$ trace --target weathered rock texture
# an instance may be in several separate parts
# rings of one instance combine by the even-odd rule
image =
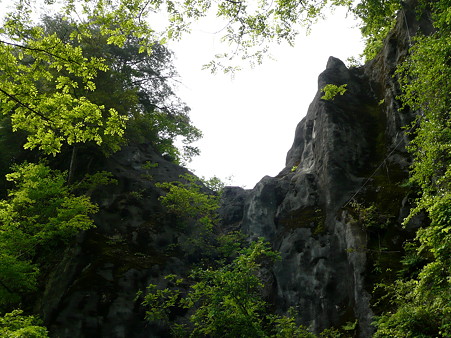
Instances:
[[[140,306],[140,300],[135,300],[138,290],[144,290],[150,283],[165,286],[163,277],[169,274],[183,274],[189,266],[190,258],[185,252],[172,249],[176,245],[181,244],[190,233],[177,228],[176,219],[165,211],[158,199],[163,193],[154,183],[180,181],[179,175],[188,173],[187,170],[167,161],[156,153],[150,146],[140,145],[125,148],[107,161],[102,167],[111,172],[118,181],[118,185],[112,185],[94,193],[93,199],[99,203],[100,211],[95,217],[96,228],[83,234],[73,246],[67,249],[62,260],[49,275],[42,299],[37,306],[49,327],[52,337],[163,337],[169,334],[163,329],[145,322],[144,317],[144,308]]]
[[[277,311],[284,312],[291,307],[298,311],[301,322],[317,332],[331,326],[340,327],[347,322],[358,320],[358,332],[360,337],[370,337],[373,330],[371,326],[372,317],[371,292],[374,282],[385,269],[379,265],[389,264],[388,260],[396,261],[401,239],[409,235],[400,224],[408,209],[408,193],[398,185],[407,177],[409,161],[405,148],[407,140],[402,128],[412,122],[414,114],[406,110],[399,110],[399,103],[396,98],[400,93],[394,74],[396,67],[406,56],[412,36],[419,30],[430,32],[430,23],[427,17],[418,19],[411,8],[407,7],[400,12],[396,28],[388,37],[383,50],[373,61],[362,67],[349,69],[338,59],[331,57],[318,80],[318,91],[305,117],[297,126],[293,144],[287,155],[286,166],[277,177],[265,177],[250,191],[246,192],[241,227],[251,238],[264,237],[271,241],[275,250],[281,251],[282,259],[274,268],[273,298]],[[326,84],[347,85],[347,92],[331,101],[322,100],[320,91]],[[371,220],[363,218],[362,210],[371,207],[376,211]],[[372,229],[372,221],[380,226]]]
[[[293,145],[287,155],[286,168],[276,177],[264,177],[249,194],[244,207],[242,228],[251,238],[264,237],[272,242],[275,249],[281,252],[282,259],[274,268],[274,287],[276,308],[282,312],[291,307],[297,310],[302,321],[316,331],[359,318],[363,336],[370,336],[369,326],[372,314],[369,303],[370,295],[365,289],[366,253],[367,244],[366,233],[357,222],[352,223],[347,220],[345,205],[362,185],[386,152],[386,144],[380,138],[385,137],[386,121],[383,111],[362,69],[349,69],[339,60],[331,57],[324,72],[319,76],[318,87],[322,88],[329,83],[338,85],[347,84],[348,92],[332,101],[321,100],[322,93],[318,92],[305,117],[297,126]]]
[[[269,273],[266,295],[280,314],[293,307],[298,313],[300,321],[316,332],[331,326],[339,327],[358,318],[358,332],[361,337],[371,337],[373,312],[371,290],[374,282],[381,278],[385,264],[396,256],[402,238],[409,235],[401,229],[400,223],[409,208],[407,192],[396,184],[406,178],[409,161],[405,148],[406,140],[402,128],[415,118],[411,112],[398,110],[399,104],[396,97],[400,92],[393,76],[397,64],[404,59],[412,36],[419,30],[426,32],[431,30],[428,18],[417,19],[413,11],[407,7],[400,14],[397,26],[387,39],[384,49],[373,61],[362,67],[349,69],[338,59],[331,57],[318,80],[318,90],[328,84],[347,85],[347,92],[331,101],[322,100],[320,90],[316,95],[305,117],[297,126],[293,144],[287,155],[286,166],[277,177],[265,177],[251,190],[229,187],[224,191],[221,211],[224,226],[230,229],[241,229],[251,238],[266,237],[281,254],[282,258]],[[49,276],[42,298],[37,305],[54,337],[165,337],[168,333],[162,328],[144,323],[144,311],[134,296],[151,282],[164,286],[163,276],[172,273],[183,274],[189,266],[191,257],[185,250],[173,249],[176,244],[180,248],[192,230],[188,227],[183,231],[177,228],[175,219],[165,211],[158,200],[161,192],[154,182],[173,181],[187,171],[163,159],[148,146],[130,146],[108,160],[103,168],[114,174],[120,184],[96,192],[93,197],[102,208],[96,218],[97,228],[84,234],[66,252]],[[372,206],[376,212],[366,217],[361,211]],[[158,167],[144,167],[147,162],[158,163]],[[390,258],[386,257],[383,247],[388,249]]]

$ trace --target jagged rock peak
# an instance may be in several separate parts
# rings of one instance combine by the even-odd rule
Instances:
[[[399,20],[395,30],[389,35],[382,51],[374,60],[363,67],[349,69],[338,58],[330,57],[325,70],[318,76],[318,90],[305,116],[296,128],[292,146],[287,154],[286,165],[276,177],[265,176],[252,190],[227,187],[222,196],[222,226],[229,229],[241,229],[252,239],[263,236],[281,253],[282,260],[269,271],[265,291],[278,313],[286,313],[290,307],[296,310],[302,323],[316,332],[332,326],[339,327],[349,321],[358,320],[360,337],[370,337],[372,333],[371,286],[368,281],[374,240],[347,204],[352,198],[373,203],[396,222],[400,220],[400,209],[409,209],[405,192],[396,185],[405,175],[409,161],[404,150],[402,126],[413,119],[412,112],[397,113],[399,89],[393,76],[395,67],[407,52],[409,35],[417,29],[428,29],[427,18],[416,19],[408,5],[403,11],[410,33],[406,32],[404,23]],[[104,169],[112,172],[119,182],[117,186],[107,188],[95,194],[101,210],[96,216],[97,228],[84,234],[66,253],[50,275],[42,298],[37,305],[53,335],[61,337],[166,337],[169,332],[144,321],[144,310],[135,299],[136,291],[152,283],[165,287],[163,276],[188,270],[187,254],[170,255],[170,248],[181,245],[188,235],[176,231],[174,220],[163,208],[158,198],[163,193],[154,182],[173,181],[188,171],[167,161],[146,145],[127,147],[107,160]],[[347,84],[347,92],[331,101],[321,100],[321,89],[328,83],[338,85]],[[397,245],[400,234],[393,228],[388,237],[376,238],[388,247]],[[146,162],[159,163],[155,168],[143,169]],[[384,172],[376,171],[384,162]]]
[[[387,219],[395,220],[390,235],[382,238],[387,246],[396,246],[401,235],[399,221],[406,208],[406,191],[392,187],[406,178],[409,159],[404,147],[407,141],[402,128],[415,117],[411,111],[399,112],[399,88],[393,75],[396,67],[408,52],[410,34],[418,29],[427,30],[427,18],[417,18],[408,4],[401,13],[394,31],[390,33],[380,54],[372,61],[362,67],[348,69],[342,61],[330,56],[324,71],[318,76],[318,90],[304,118],[297,125],[292,146],[287,154],[285,168],[275,177],[266,176],[252,190],[240,193],[245,205],[239,209],[242,214],[241,227],[250,239],[262,236],[270,240],[274,248],[280,251],[283,260],[273,268],[272,298],[278,311],[283,312],[291,307],[297,310],[302,322],[316,332],[331,326],[339,327],[348,321],[358,320],[359,337],[371,337],[373,330],[371,325],[373,313],[370,304],[372,285],[368,282],[371,260],[370,253],[375,241],[356,218],[349,206],[351,199],[374,205],[387,214]],[[345,94],[328,101],[323,99],[321,90],[326,84],[347,85]],[[384,163],[384,172],[379,170]]]
[[[365,268],[365,255],[361,253],[349,254],[347,250],[355,246],[365,247],[365,235],[359,227],[351,226],[337,217],[340,210],[363,180],[368,167],[374,167],[372,160],[377,152],[374,148],[377,137],[384,133],[384,118],[362,69],[348,69],[339,59],[331,57],[324,72],[318,77],[318,91],[305,117],[297,126],[293,144],[287,155],[286,167],[275,177],[265,177],[248,193],[243,210],[242,229],[252,238],[263,236],[269,240],[282,256],[282,261],[276,264],[274,271],[273,297],[278,310],[284,312],[291,307],[297,309],[302,322],[317,332],[325,328],[342,323],[345,317],[357,316],[362,324],[362,331],[369,332],[371,313],[368,301],[369,295],[363,286],[362,274]],[[321,88],[330,83],[338,85],[347,84],[348,92],[332,101],[321,100]]]

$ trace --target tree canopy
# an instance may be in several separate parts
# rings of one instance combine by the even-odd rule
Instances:
[[[125,138],[122,143],[131,142],[151,142],[160,153],[171,155],[174,160],[189,160],[191,156],[198,154],[198,149],[189,145],[201,137],[201,132],[192,125],[189,116],[190,109],[174,92],[175,83],[178,79],[178,75],[172,63],[172,53],[164,46],[155,42],[152,47],[152,53],[139,52],[140,46],[140,40],[132,36],[127,36],[122,47],[108,44],[107,37],[103,36],[98,25],[93,23],[88,27],[90,35],[77,41],[72,41],[69,36],[80,27],[74,21],[60,16],[52,17],[44,16],[43,21],[44,30],[50,34],[57,34],[61,41],[81,47],[89,56],[103,59],[108,68],[105,72],[101,72],[93,81],[97,90],[93,91],[86,90],[80,85],[73,89],[73,93],[78,96],[84,96],[94,103],[103,105],[109,109],[115,109],[119,115],[127,118]],[[122,144],[120,140],[111,141],[115,138],[109,137],[110,142],[103,147],[106,152],[117,149],[108,144]],[[176,137],[182,138],[184,148],[179,151],[175,144]]]
[[[93,220],[89,217],[98,210],[91,202],[88,196],[75,196],[66,184],[65,174],[53,170],[42,164],[27,163],[14,167],[15,171],[6,177],[16,186],[8,192],[8,198],[0,201],[0,309],[4,310],[19,303],[23,296],[36,289],[37,285],[37,278],[40,265],[45,262],[45,257],[80,231],[93,227]]]

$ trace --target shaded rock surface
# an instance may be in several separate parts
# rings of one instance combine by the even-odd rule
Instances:
[[[163,277],[169,274],[182,274],[188,269],[189,261],[184,253],[171,249],[182,242],[189,233],[180,232],[177,228],[175,219],[162,206],[158,199],[163,193],[154,183],[176,181],[180,180],[179,176],[189,171],[167,161],[159,155],[147,144],[127,147],[106,161],[103,167],[108,171],[112,172],[119,184],[108,186],[94,193],[93,200],[99,203],[100,211],[95,217],[96,228],[81,235],[73,246],[67,249],[61,261],[49,275],[43,297],[37,306],[49,327],[52,337],[155,337],[167,336],[168,332],[144,321],[145,314],[139,300],[135,300],[137,291],[144,290],[150,283],[165,286]]]
[[[305,116],[296,128],[294,142],[287,155],[285,168],[275,177],[265,177],[249,192],[244,204],[241,227],[250,238],[264,237],[270,240],[274,249],[280,251],[283,259],[273,268],[276,310],[283,313],[292,308],[296,310],[302,322],[316,332],[332,326],[339,328],[346,323],[358,320],[358,335],[369,338],[374,330],[371,326],[373,314],[371,296],[376,264],[385,264],[387,254],[395,261],[402,239],[412,235],[402,229],[401,223],[408,209],[408,192],[398,186],[407,176],[410,161],[405,147],[408,141],[402,128],[412,123],[415,115],[407,110],[399,110],[400,104],[396,98],[400,93],[394,74],[397,65],[405,59],[413,35],[419,31],[430,33],[431,25],[427,16],[417,18],[412,8],[407,5],[399,14],[397,25],[388,37],[381,53],[371,62],[362,67],[349,69],[338,59],[331,57],[324,72],[318,77],[318,91]],[[347,92],[331,101],[322,100],[320,91],[326,84],[347,85]],[[372,221],[380,224],[379,229],[369,228],[370,220],[361,218],[362,210],[373,206],[378,213]],[[390,253],[384,253],[381,244],[385,246]]]
[[[301,322],[316,332],[331,326],[338,327],[358,319],[358,336],[370,337],[373,330],[371,324],[374,308],[371,302],[371,291],[375,278],[374,266],[385,261],[381,246],[388,248],[392,259],[399,250],[399,245],[409,233],[403,233],[400,223],[410,208],[408,192],[397,185],[407,177],[409,161],[405,148],[407,140],[402,129],[414,119],[414,113],[407,111],[398,111],[399,103],[396,99],[399,89],[393,76],[396,66],[405,58],[411,38],[417,31],[431,32],[428,17],[417,18],[407,4],[393,32],[389,35],[383,50],[374,60],[362,67],[349,69],[338,59],[331,57],[324,72],[318,77],[318,91],[305,116],[296,128],[293,144],[287,155],[285,168],[275,177],[265,176],[251,191],[229,186],[223,193],[221,212],[223,227],[229,230],[241,229],[251,239],[265,236],[282,255],[282,260],[266,273],[268,284],[264,291],[278,313],[286,313],[291,307],[297,312]],[[101,208],[95,219],[97,228],[82,234],[66,252],[50,274],[42,297],[36,306],[49,326],[52,337],[167,337],[168,333],[164,328],[146,323],[144,310],[135,298],[137,290],[144,290],[149,283],[165,286],[164,276],[171,273],[184,274],[191,264],[190,255],[177,248],[191,233],[178,231],[174,217],[167,213],[157,198],[163,193],[154,183],[178,180],[187,170],[167,161],[146,145],[128,146],[105,162],[104,169],[112,172],[118,181],[118,186],[109,186],[94,193],[93,198]],[[331,101],[322,100],[320,91],[326,84],[347,85],[347,92]],[[371,228],[358,211],[371,206],[376,208],[377,216],[372,223],[389,224],[383,228]],[[157,162],[158,166],[145,166]]]
[[[276,308],[283,313],[294,307],[304,323],[317,332],[327,327],[339,325],[358,317],[363,336],[370,336],[371,311],[369,301],[370,296],[364,286],[366,235],[361,226],[347,222],[343,207],[362,184],[386,151],[384,143],[377,149],[377,139],[385,134],[385,120],[382,108],[378,104],[378,99],[371,89],[363,69],[349,69],[338,59],[331,57],[324,72],[319,76],[318,89],[323,88],[327,84],[348,85],[346,94],[331,101],[322,100],[319,90],[309,109],[307,115],[297,126],[293,145],[287,155],[286,166],[277,177],[265,177],[248,193],[243,212],[242,228],[251,238],[264,237],[272,242],[274,249],[280,251],[283,259],[274,267],[275,289],[277,294],[275,298]]]

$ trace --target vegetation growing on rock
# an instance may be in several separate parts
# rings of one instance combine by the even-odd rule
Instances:
[[[5,16],[0,32],[0,149],[2,156],[2,176],[13,165],[3,184],[11,189],[1,193],[0,211],[0,333],[4,335],[46,337],[47,331],[35,318],[15,309],[22,306],[31,315],[33,306],[24,300],[36,300],[42,270],[51,269],[51,262],[79,233],[95,226],[92,217],[98,209],[89,197],[94,191],[93,185],[111,181],[105,174],[96,175],[90,170],[92,161],[77,170],[77,157],[91,149],[97,154],[111,154],[124,145],[123,136],[131,143],[147,142],[176,163],[199,152],[191,144],[202,135],[190,122],[187,106],[176,97],[167,80],[175,75],[170,52],[162,45],[166,39],[181,38],[192,22],[212,11],[229,21],[224,38],[235,46],[236,54],[225,53],[220,60],[244,60],[254,64],[262,62],[270,41],[293,43],[298,25],[310,26],[322,13],[327,2],[263,1],[252,7],[246,1],[220,1],[214,9],[210,1],[87,1],[81,4],[68,0],[62,2],[64,16],[43,18],[41,23],[32,22],[30,2],[17,1],[15,10]],[[373,270],[371,283],[379,289],[372,295],[379,306],[374,321],[376,337],[451,337],[451,120],[449,112],[451,104],[451,4],[449,0],[408,2],[367,0],[356,5],[348,1],[331,1],[332,6],[345,5],[362,20],[362,33],[367,40],[366,57],[371,60],[383,48],[384,38],[394,26],[398,10],[407,25],[406,6],[414,6],[420,16],[429,16],[434,29],[427,35],[410,36],[413,32],[406,28],[412,46],[397,71],[402,109],[416,112],[417,118],[409,128],[411,140],[408,149],[412,158],[409,183],[418,197],[403,224],[407,227],[420,212],[424,214],[413,238],[401,238],[402,230],[393,218],[389,197],[401,198],[404,189],[384,189],[390,183],[376,175],[366,197],[374,204],[353,203],[348,211],[370,238],[363,251],[379,251],[370,260],[373,267],[392,271],[387,279]],[[159,289],[153,283],[143,302],[145,306],[153,306],[146,316],[151,319],[169,319],[176,308],[191,312],[183,331],[197,336],[218,335],[227,331],[232,336],[312,336],[291,317],[271,315],[270,307],[262,295],[263,257],[273,259],[278,255],[262,241],[232,243],[230,234],[218,236],[218,196],[208,191],[191,176],[184,176],[186,183],[154,183],[154,188],[165,192],[159,200],[178,225],[176,246],[193,262],[202,264],[189,275],[189,281],[173,278],[173,288]],[[331,229],[326,229],[327,210],[310,206],[293,215],[303,220],[280,219],[279,225],[290,231],[313,232],[319,239]],[[170,19],[163,35],[158,35],[143,19],[151,12],[164,8]],[[212,70],[234,71],[238,66],[215,59],[206,66]],[[326,100],[345,93],[345,85],[326,87]],[[385,258],[382,242],[399,247],[391,260]],[[379,133],[375,153],[382,159],[388,151]],[[358,322],[353,319],[341,327],[341,333],[358,330]],[[143,200],[144,189],[128,191],[128,199]],[[110,241],[100,252],[113,251],[119,247],[111,234]],[[184,137],[186,148],[181,151],[174,145],[177,137]],[[143,253],[145,263],[164,262],[167,256],[150,259]],[[25,157],[15,144],[34,151]],[[27,156],[42,162],[15,163]],[[337,331],[324,331],[323,336],[340,336]],[[63,154],[70,154],[70,164],[63,162]],[[291,166],[290,175],[303,174]],[[123,261],[140,261],[127,256]],[[389,243],[391,233],[397,237]],[[129,249],[121,242],[120,248]]]

